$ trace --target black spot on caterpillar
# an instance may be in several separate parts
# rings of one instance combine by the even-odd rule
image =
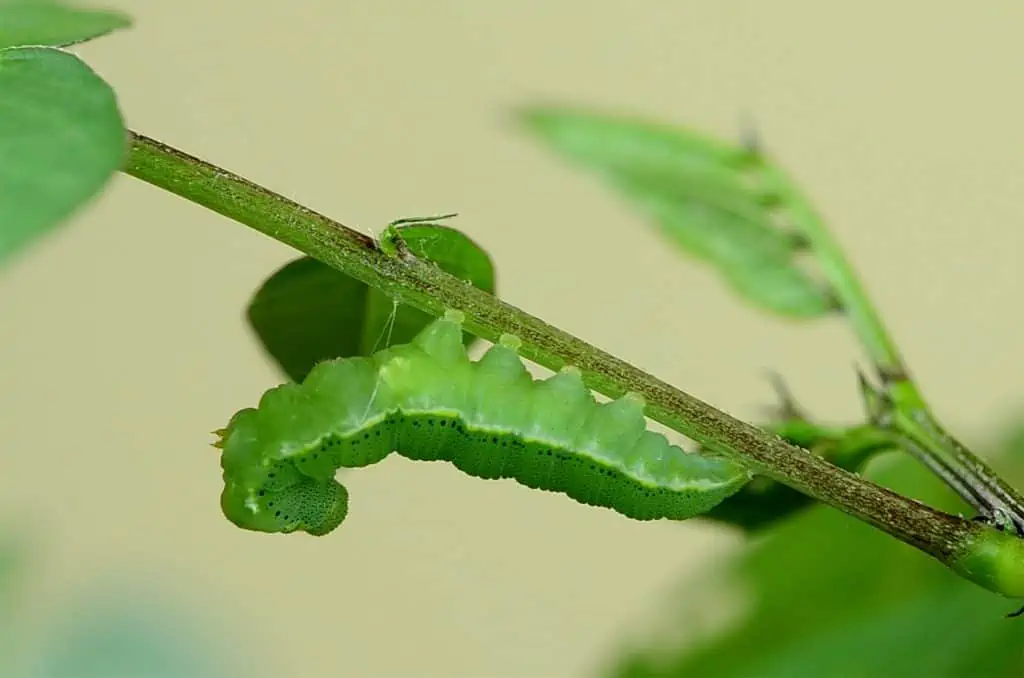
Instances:
[[[562,493],[584,504],[607,507],[635,520],[686,519],[707,511],[740,489],[752,475],[729,459],[685,452],[646,427],[643,398],[632,393],[609,403],[597,403],[575,368],[567,368],[545,380],[534,381],[517,354],[518,339],[506,335],[477,362],[470,361],[462,342],[462,314],[452,310],[426,327],[410,343],[393,346],[369,356],[332,360],[318,364],[301,384],[288,383],[265,392],[257,408],[242,409],[219,434],[224,484],[220,503],[227,518],[241,528],[267,532],[303,531],[319,536],[334,530],[347,516],[348,492],[334,479],[337,469],[378,463],[394,451],[413,460],[445,460],[469,475],[488,479],[511,478],[528,487]]]

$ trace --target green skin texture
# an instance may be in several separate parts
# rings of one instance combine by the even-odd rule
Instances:
[[[742,488],[752,476],[746,469],[725,458],[688,453],[646,428],[643,399],[632,393],[609,403],[597,403],[575,368],[567,368],[546,380],[534,381],[517,354],[518,340],[506,335],[477,362],[471,361],[462,342],[462,315],[451,311],[428,326],[408,344],[394,346],[370,356],[327,361],[316,366],[301,384],[288,383],[265,392],[257,408],[240,410],[221,433],[224,486],[220,503],[227,518],[241,528],[265,532],[327,534],[341,524],[348,511],[348,492],[334,479],[337,468],[373,465],[394,452],[413,460],[448,460],[465,473],[485,479],[511,478],[531,488],[560,492],[584,504],[607,507],[635,520],[686,519],[706,512]]]

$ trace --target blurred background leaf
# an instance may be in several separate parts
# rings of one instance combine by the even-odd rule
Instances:
[[[168,608],[155,602],[149,595],[134,601],[99,598],[78,609],[68,611],[67,624],[46,641],[42,655],[29,663],[30,678],[226,678],[232,674],[209,644],[208,636],[199,632],[195,620],[174,613]]]
[[[266,675],[245,664],[255,654],[251,650],[242,655],[232,650],[223,631],[196,617],[186,595],[172,599],[168,592],[180,586],[172,577],[158,576],[134,585],[128,582],[139,575],[135,571],[108,576],[105,583],[95,579],[87,584],[85,597],[74,600],[61,600],[56,609],[56,621],[44,625],[42,638],[35,637],[39,630],[30,611],[33,570],[29,566],[30,554],[28,535],[15,535],[14,531],[0,531],[0,676],[19,678],[225,678],[243,675],[253,678]]]
[[[2,624],[10,610],[17,576],[21,560],[16,541],[5,535],[0,535],[0,624]]]
[[[638,206],[660,229],[663,235],[685,252],[712,265],[738,295],[761,309],[789,318],[815,318],[835,310],[835,303],[825,284],[813,278],[798,265],[797,256],[804,246],[800,238],[776,224],[777,196],[758,188],[756,172],[764,160],[753,150],[730,146],[693,132],[653,122],[565,108],[537,107],[523,110],[519,116],[526,128],[548,147],[578,165],[594,172]]]
[[[74,55],[55,49],[40,47],[0,49],[0,236],[0,265],[20,249],[60,224],[99,192],[122,163],[126,148],[126,134],[115,96],[110,86]]]
[[[0,48],[23,45],[44,46],[65,46],[102,36],[115,30],[130,27],[131,19],[121,12],[81,8],[65,3],[60,3],[49,0],[0,0]]]
[[[254,295],[247,312],[248,320],[264,348],[289,378],[299,383],[317,362],[334,358],[367,355],[388,345],[408,342],[434,317],[405,305],[396,306],[390,297],[312,258],[302,257],[286,265],[271,276]],[[436,224],[416,224],[399,228],[402,238],[416,256],[432,261],[447,272],[491,294],[495,292],[495,275],[493,265],[487,253],[462,232]],[[468,347],[474,340],[473,336],[465,333],[464,340]]]
[[[7,675],[11,673],[14,659],[13,652],[16,645],[15,631],[17,615],[16,610],[17,598],[16,594],[23,567],[23,556],[20,543],[5,532],[0,532],[0,675]]]
[[[839,677],[1018,678],[1024,674],[1024,624],[1005,617],[1016,605],[961,579],[922,554],[833,509],[819,506],[781,525],[728,564],[719,563],[695,577],[682,592],[671,623],[661,635],[662,641],[628,651],[608,672],[619,678],[646,678],[680,676],[712,676],[724,678],[826,678]],[[959,499],[915,461],[901,454],[879,461],[871,477],[895,490],[954,513],[965,510]],[[722,632],[701,635],[687,620],[699,616],[699,606],[736,597],[729,592],[747,597],[736,613],[739,619]],[[1010,479],[1024,479],[1024,434],[1016,430],[1005,438],[999,458]]]

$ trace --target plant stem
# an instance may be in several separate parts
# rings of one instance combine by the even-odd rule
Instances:
[[[909,406],[907,400],[892,399],[897,404],[887,416],[889,426],[916,444],[918,458],[940,476],[970,504],[979,510],[996,525],[1024,535],[1024,505],[1019,494],[1007,484],[988,466],[942,428],[923,404],[917,407]],[[892,385],[894,389],[902,387],[912,388],[910,381]]]
[[[778,437],[732,417],[617,358],[406,253],[390,254],[378,247],[372,239],[225,170],[149,138],[133,133],[126,173],[245,224],[411,306],[438,315],[450,308],[464,312],[468,331],[493,342],[506,332],[521,338],[523,356],[554,371],[570,363],[580,368],[588,387],[614,398],[632,390],[647,399],[647,415],[709,448],[731,454],[752,471],[774,479],[871,524],[954,568],[981,543],[988,545],[1001,536],[993,528],[940,512],[836,467],[803,449],[786,444]],[[992,584],[986,579],[967,574],[973,581],[1005,595],[1024,595],[1024,560],[1019,573],[1011,573],[1010,584]]]
[[[763,174],[770,188],[785,195],[784,201],[798,231],[807,241],[836,297],[873,365],[884,388],[887,411],[877,423],[891,428],[914,443],[910,450],[915,457],[941,478],[968,503],[996,525],[1010,527],[1019,535],[1024,535],[1024,499],[989,467],[941,426],[923,398],[895,344],[841,248],[825,226],[823,220],[811,204],[780,171],[761,165]]]

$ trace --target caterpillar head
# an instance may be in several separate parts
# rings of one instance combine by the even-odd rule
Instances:
[[[227,480],[221,496],[221,507],[226,517],[238,527],[259,532],[284,533],[302,531],[315,536],[322,536],[332,531],[342,523],[348,512],[348,491],[335,480],[319,481],[309,478],[304,478],[295,484],[280,490],[257,489],[243,486]]]
[[[301,472],[291,459],[268,457],[265,453],[266,447],[258,436],[259,416],[255,409],[246,409],[236,414],[225,429],[217,432],[218,438],[214,445],[222,450],[221,460],[225,485],[221,495],[221,507],[226,517],[237,526],[248,530],[285,533],[303,531],[313,535],[324,535],[338,527],[347,514],[348,492],[332,477],[311,477]]]

